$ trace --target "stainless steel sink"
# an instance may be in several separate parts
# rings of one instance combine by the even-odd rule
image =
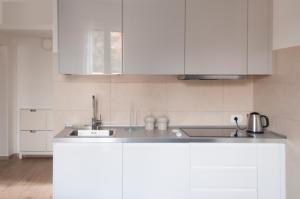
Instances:
[[[72,131],[72,133],[70,133],[70,136],[83,137],[110,137],[114,136],[114,130],[110,129],[93,130],[91,129],[80,129]]]

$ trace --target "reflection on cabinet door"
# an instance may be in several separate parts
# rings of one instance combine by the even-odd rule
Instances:
[[[123,0],[124,7],[123,18],[124,23],[123,27],[124,37],[124,74],[184,74],[184,38],[185,16],[185,0]]]
[[[187,0],[187,4],[186,35],[186,59],[185,74],[208,74],[224,75],[247,74],[247,0]]]
[[[122,11],[122,0],[58,0],[58,17],[59,63],[60,72],[64,74],[76,74],[80,75],[95,74],[103,74],[122,73],[122,35],[121,31]]]

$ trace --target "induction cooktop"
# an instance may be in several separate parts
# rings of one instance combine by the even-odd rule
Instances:
[[[252,137],[252,135],[245,132],[246,131],[242,131],[232,128],[233,129],[229,128],[182,128],[181,130],[186,133],[189,137],[219,137],[223,138],[230,137]]]

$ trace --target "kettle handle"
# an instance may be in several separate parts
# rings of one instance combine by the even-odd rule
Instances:
[[[269,118],[267,116],[263,115],[262,114],[261,119],[264,118],[266,122],[265,126],[264,124],[263,127],[264,128],[270,127],[269,126],[270,122],[269,124]],[[262,121],[261,120],[261,122],[262,122]]]

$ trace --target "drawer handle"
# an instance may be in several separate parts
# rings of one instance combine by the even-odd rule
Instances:
[[[30,112],[36,112],[38,110],[34,109],[30,109]]]
[[[36,133],[36,131],[35,130],[31,130],[28,132],[32,133]]]

